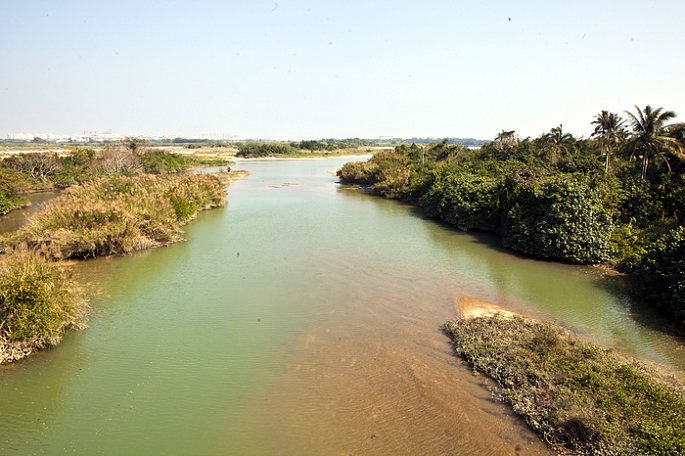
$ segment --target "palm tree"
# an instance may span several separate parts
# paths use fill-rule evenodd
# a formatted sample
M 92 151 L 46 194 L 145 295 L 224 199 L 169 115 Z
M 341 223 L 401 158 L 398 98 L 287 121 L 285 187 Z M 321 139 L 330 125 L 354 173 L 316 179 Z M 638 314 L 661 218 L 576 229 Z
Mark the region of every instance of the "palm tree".
M 557 163 L 561 157 L 568 155 L 569 150 L 573 145 L 575 141 L 571 133 L 563 133 L 563 127 L 560 123 L 560 125 L 551 129 L 550 132 L 541 137 L 543 145 L 549 145 L 554 154 L 548 160 L 552 163 Z
M 563 127 L 560 123 L 560 125 L 551 129 L 549 133 L 545 135 L 545 139 L 548 144 L 552 144 L 556 146 L 560 146 L 563 147 L 569 144 L 573 144 L 573 137 L 571 133 L 563 133 Z
M 626 112 L 631 118 L 633 133 L 632 137 L 628 143 L 633 155 L 637 152 L 642 153 L 642 160 L 641 179 L 645 179 L 651 153 L 657 153 L 663 157 L 670 169 L 670 165 L 664 156 L 664 152 L 675 152 L 677 155 L 682 149 L 681 144 L 674 138 L 669 136 L 666 123 L 677 116 L 675 112 L 671 111 L 663 111 L 662 113 L 663 108 L 654 109 L 648 104 L 643 111 L 636 105 L 637 116 L 627 111 Z
M 682 174 L 685 170 L 685 154 L 683 154 L 683 150 L 685 147 L 685 123 L 681 122 L 676 124 L 669 124 L 666 128 L 668 135 L 676 139 L 680 144 L 680 149 L 675 150 L 676 154 L 674 154 L 672 166 L 671 170 L 677 174 Z
M 606 148 L 605 169 L 605 173 L 608 173 L 610 152 L 613 147 L 614 147 L 624 140 L 625 136 L 625 127 L 624 129 L 625 120 L 615 113 L 611 113 L 603 109 L 602 112 L 596 116 L 594 121 L 590 124 L 596 124 L 595 130 L 591 136 L 597 136 Z

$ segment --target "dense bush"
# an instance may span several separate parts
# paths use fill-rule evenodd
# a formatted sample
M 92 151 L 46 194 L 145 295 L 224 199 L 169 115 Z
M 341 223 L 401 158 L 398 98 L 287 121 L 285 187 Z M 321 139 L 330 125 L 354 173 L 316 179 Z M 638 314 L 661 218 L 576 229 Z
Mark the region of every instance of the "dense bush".
M 146 150 L 142 155 L 139 156 L 146 173 L 155 174 L 171 173 L 184 171 L 190 167 L 191 161 L 186 155 L 171 153 L 158 149 Z
M 622 221 L 627 222 L 633 221 L 641 226 L 645 226 L 657 219 L 661 218 L 664 210 L 663 204 L 660 197 L 654 190 L 651 182 L 647 180 L 643 180 L 633 177 L 629 177 L 622 180 L 619 191 L 620 204 L 619 208 L 620 212 L 619 216 Z
M 31 350 L 58 343 L 64 331 L 71 327 L 78 327 L 82 325 L 82 319 L 87 309 L 82 290 L 65 270 L 60 265 L 48 262 L 42 257 L 34 253 L 23 251 L 4 255 L 0 264 L 0 362 L 18 359 Z M 21 345 L 20 355 L 12 352 L 15 344 Z
M 27 203 L 27 199 L 17 193 L 27 186 L 27 179 L 22 173 L 3 168 L 0 168 L 0 215 L 5 214 L 10 211 Z
M 557 174 L 549 178 L 550 170 L 512 161 L 505 167 L 490 161 L 470 162 L 464 150 L 446 153 L 442 143 L 425 153 L 415 147 L 398 147 L 396 152 L 379 153 L 366 162 L 345 163 L 339 174 L 344 181 L 372 187 L 376 191 L 389 197 L 418 201 L 428 216 L 439 218 L 462 230 L 475 229 L 502 233 L 505 245 L 522 252 L 543 258 L 580 263 L 595 263 L 608 259 L 610 255 L 609 240 L 613 230 L 613 223 L 599 196 L 599 192 L 572 174 Z M 433 159 L 443 155 L 441 165 L 423 165 L 411 160 Z
M 235 156 L 247 158 L 268 157 L 286 155 L 294 155 L 299 153 L 299 150 L 288 144 L 280 143 L 249 142 L 245 143 L 237 143 L 238 151 Z
M 656 306 L 678 317 L 681 321 L 685 321 L 685 228 L 681 226 L 673 230 L 659 240 L 642 258 L 634 273 L 633 290 L 640 296 L 650 301 Z
M 402 198 L 407 190 L 406 187 L 409 182 L 410 175 L 410 171 L 408 167 L 410 161 L 407 156 L 401 153 L 393 152 L 381 152 L 371 157 L 367 162 L 351 162 L 344 165 L 338 174 L 344 182 L 353 183 L 365 186 L 372 186 L 374 190 L 382 194 L 391 198 Z
M 410 175 L 410 170 L 406 167 L 391 167 L 383 169 L 379 167 L 379 171 L 376 178 L 377 182 L 372 187 L 374 190 L 389 198 L 400 199 L 404 196 Z
M 495 231 L 499 228 L 500 214 L 499 210 L 500 202 L 500 195 L 503 187 L 501 179 L 470 174 L 451 174 L 436 180 L 419 202 L 428 216 L 437 217 L 462 230 L 476 229 L 488 231 Z
M 377 182 L 376 175 L 378 171 L 378 165 L 370 161 L 365 162 L 349 162 L 343 165 L 343 167 L 339 170 L 338 175 L 344 182 L 353 183 L 364 186 L 369 186 Z
M 520 198 L 506 216 L 503 244 L 515 250 L 543 258 L 581 263 L 594 263 L 606 260 L 610 257 L 609 240 L 613 230 L 612 220 L 604 208 L 597 192 L 570 175 L 559 175 L 531 187 L 529 191 L 522 194 Z

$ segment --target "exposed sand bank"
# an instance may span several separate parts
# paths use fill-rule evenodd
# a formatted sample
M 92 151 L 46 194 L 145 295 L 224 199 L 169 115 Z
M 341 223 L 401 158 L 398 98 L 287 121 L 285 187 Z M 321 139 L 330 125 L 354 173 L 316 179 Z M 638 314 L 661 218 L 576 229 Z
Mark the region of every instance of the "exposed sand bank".
M 499 313 L 505 316 L 519 315 L 516 313 L 505 309 L 497 305 L 489 303 L 470 297 L 461 297 L 458 299 L 457 310 L 461 318 L 469 318 L 487 316 L 491 316 Z

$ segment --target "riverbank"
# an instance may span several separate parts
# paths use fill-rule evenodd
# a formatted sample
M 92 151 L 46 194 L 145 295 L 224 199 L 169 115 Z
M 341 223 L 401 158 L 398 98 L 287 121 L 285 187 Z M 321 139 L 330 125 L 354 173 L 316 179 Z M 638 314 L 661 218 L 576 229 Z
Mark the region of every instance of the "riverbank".
M 443 328 L 454 342 L 456 354 L 471 363 L 475 371 L 493 378 L 500 387 L 494 392 L 499 400 L 508 404 L 553 447 L 576 454 L 608 455 L 625 454 L 660 455 L 681 455 L 685 450 L 685 405 L 682 383 L 664 381 L 663 377 L 639 362 L 621 357 L 611 351 L 583 341 L 567 330 L 555 324 L 497 312 L 497 307 L 466 298 L 464 312 L 459 320 L 447 322 Z
M 201 211 L 225 205 L 226 187 L 235 180 L 247 176 L 245 172 L 223 172 L 211 174 L 173 175 L 142 175 L 131 177 L 119 176 L 99 179 L 80 186 L 67 189 L 59 198 L 50 202 L 15 233 L 10 233 L 0 241 L 6 250 L 23 246 L 40 252 L 52 260 L 82 259 L 119 254 L 124 254 L 181 241 L 181 227 L 190 221 Z
M 209 174 L 143 176 L 102 178 L 79 187 L 69 188 L 58 198 L 48 203 L 17 231 L 0 238 L 3 254 L 0 258 L 0 363 L 17 361 L 40 349 L 58 344 L 64 332 L 71 328 L 82 328 L 87 305 L 83 290 L 58 261 L 122 254 L 182 241 L 181 227 L 194 219 L 198 212 L 225 205 L 226 187 L 231 183 L 248 175 L 247 170 Z

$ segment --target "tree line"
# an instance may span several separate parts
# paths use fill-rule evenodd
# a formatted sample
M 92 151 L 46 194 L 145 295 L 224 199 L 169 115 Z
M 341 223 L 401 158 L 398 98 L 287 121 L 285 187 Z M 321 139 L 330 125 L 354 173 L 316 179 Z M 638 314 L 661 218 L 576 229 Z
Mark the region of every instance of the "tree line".
M 586 264 L 606 262 L 625 272 L 633 272 L 633 291 L 685 321 L 685 142 L 685 123 L 670 123 L 676 116 L 675 112 L 649 106 L 641 110 L 638 106 L 623 119 L 619 114 L 602 111 L 590 121 L 596 127 L 590 138 L 576 138 L 560 125 L 534 139 L 519 137 L 515 131 L 503 131 L 476 151 L 444 141 L 425 146 L 400 144 L 392 151 L 377 154 L 367 162 L 347 163 L 339 173 L 343 181 L 369 187 L 387 197 L 418 203 L 427 215 L 438 218 L 462 230 L 478 230 L 499 233 L 505 246 L 530 255 L 551 260 Z
M 246 158 L 276 157 L 285 156 L 297 156 L 315 153 L 321 153 L 326 154 L 339 152 L 346 149 L 357 149 L 361 147 L 370 147 L 373 142 L 370 140 L 355 138 L 342 139 L 330 139 L 293 141 L 285 142 L 251 141 L 237 142 L 232 145 L 238 149 L 236 156 Z

